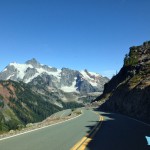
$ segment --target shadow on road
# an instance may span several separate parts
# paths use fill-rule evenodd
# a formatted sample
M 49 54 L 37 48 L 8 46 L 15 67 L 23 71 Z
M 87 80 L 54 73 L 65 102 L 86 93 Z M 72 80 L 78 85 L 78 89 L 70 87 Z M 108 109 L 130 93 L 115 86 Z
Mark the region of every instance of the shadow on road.
M 99 112 L 100 114 L 104 116 L 105 120 L 102 123 L 100 128 L 96 134 L 93 138 L 91 142 L 87 145 L 87 149 L 90 150 L 150 150 L 150 145 L 149 147 L 146 138 L 146 136 L 150 136 L 150 126 L 143 124 L 129 118 L 122 116 L 122 115 Z M 89 126 L 90 129 L 94 128 L 92 127 L 94 126 Z

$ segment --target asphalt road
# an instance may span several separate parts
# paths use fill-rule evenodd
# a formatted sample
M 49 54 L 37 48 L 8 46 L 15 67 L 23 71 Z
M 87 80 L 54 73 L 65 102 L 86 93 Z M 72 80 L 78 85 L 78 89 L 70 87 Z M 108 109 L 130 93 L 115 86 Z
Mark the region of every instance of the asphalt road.
M 92 140 L 87 146 L 86 150 L 150 150 L 150 145 L 148 145 L 148 142 L 145 136 L 150 137 L 150 125 L 140 122 L 122 115 L 116 114 L 107 113 L 101 112 L 102 113 L 98 112 L 104 117 L 104 121 L 102 123 L 100 128 Z
M 59 124 L 45 128 L 35 131 L 21 135 L 7 139 L 0 141 L 0 150 L 68 150 L 77 142 L 90 131 L 90 128 L 88 127 L 94 126 L 97 122 L 99 118 L 99 116 L 91 111 L 89 110 L 84 110 L 84 113 L 79 117 L 75 119 Z
M 52 119 L 57 118 L 62 118 L 67 116 L 71 114 L 72 112 L 72 110 L 70 109 L 65 109 L 67 110 L 60 111 L 51 115 L 50 118 L 54 118 Z
M 52 126 L 35 131 L 21 135 L 15 137 L 0 141 L 0 150 L 68 150 L 71 148 L 88 134 L 99 121 L 99 115 L 98 115 L 90 110 L 84 110 L 82 115 L 75 119 L 62 123 Z M 104 120 L 101 124 L 100 128 L 92 138 L 87 145 L 86 150 L 149 150 L 150 148 L 145 136 L 150 137 L 150 126 L 137 121 L 127 117 L 121 115 L 101 112 L 97 112 L 102 115 Z

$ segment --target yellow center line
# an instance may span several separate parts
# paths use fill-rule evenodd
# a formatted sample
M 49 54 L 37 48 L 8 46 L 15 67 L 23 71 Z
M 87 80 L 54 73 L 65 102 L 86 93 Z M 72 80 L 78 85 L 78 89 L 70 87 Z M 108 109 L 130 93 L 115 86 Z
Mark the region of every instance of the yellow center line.
M 70 150 L 76 150 L 81 146 L 79 145 L 83 145 L 81 144 L 88 138 L 86 136 L 84 137 L 71 148 Z
M 90 132 L 89 134 L 85 136 L 70 149 L 71 150 L 85 150 L 85 149 L 94 136 L 101 126 L 102 122 L 104 119 L 104 117 L 99 115 L 100 114 L 96 113 L 97 114 L 100 116 L 99 119 L 99 121 Z

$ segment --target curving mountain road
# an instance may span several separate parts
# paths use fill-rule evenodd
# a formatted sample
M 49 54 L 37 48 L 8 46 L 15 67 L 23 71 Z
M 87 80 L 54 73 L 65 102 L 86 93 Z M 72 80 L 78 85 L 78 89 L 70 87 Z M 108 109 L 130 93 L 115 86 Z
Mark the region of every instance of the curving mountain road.
M 147 137 L 150 137 L 150 126 L 141 122 L 132 119 L 121 115 L 109 113 L 99 112 L 95 113 L 90 110 L 83 110 L 83 114 L 75 119 L 51 126 L 35 131 L 14 137 L 0 141 L 0 150 L 70 150 L 68 149 L 74 150 L 78 149 L 79 150 L 84 150 L 82 149 L 91 150 L 146 150 L 150 149 L 148 145 Z M 99 115 L 100 113 L 103 117 L 100 118 L 104 121 L 100 122 L 99 123 Z M 88 138 L 86 136 L 91 130 L 93 131 Z M 97 125 L 95 130 L 92 129 Z
M 98 120 L 99 118 L 99 116 L 89 110 L 84 110 L 82 115 L 72 120 L 65 122 L 52 126 L 48 127 L 35 131 L 21 135 L 0 141 L 0 150 L 69 150 L 73 145 L 90 131 L 90 126 L 94 126 Z

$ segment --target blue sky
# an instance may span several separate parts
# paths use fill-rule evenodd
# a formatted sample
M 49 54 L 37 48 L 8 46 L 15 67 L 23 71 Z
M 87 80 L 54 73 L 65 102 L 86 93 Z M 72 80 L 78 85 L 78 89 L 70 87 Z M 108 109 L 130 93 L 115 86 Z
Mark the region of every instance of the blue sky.
M 86 69 L 110 77 L 114 74 L 119 71 L 123 64 L 124 55 L 129 52 L 129 47 L 142 44 L 145 41 L 150 40 L 150 0 L 12 0 L 0 0 L 0 70 L 2 70 L 8 63 L 13 62 L 23 63 L 31 58 L 35 58 L 42 63 L 59 68 L 66 67 L 73 69 L 80 70 Z

